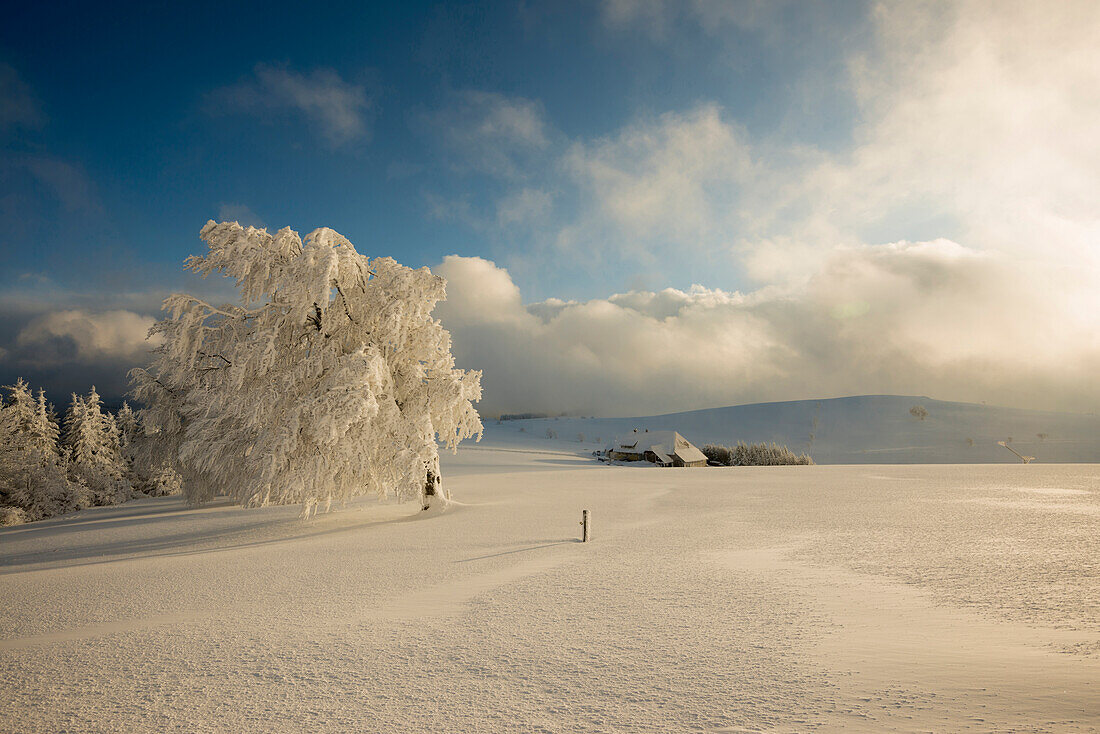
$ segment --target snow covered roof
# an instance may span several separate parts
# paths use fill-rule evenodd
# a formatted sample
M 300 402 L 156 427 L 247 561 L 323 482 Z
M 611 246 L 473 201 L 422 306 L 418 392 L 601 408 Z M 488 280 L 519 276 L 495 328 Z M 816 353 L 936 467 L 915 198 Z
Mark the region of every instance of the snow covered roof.
M 704 454 L 696 447 L 675 431 L 641 431 L 616 438 L 613 450 L 620 453 L 640 454 L 647 450 L 652 451 L 660 457 L 662 461 L 670 462 L 673 455 L 688 463 L 707 460 Z
M 663 453 L 659 449 L 660 447 L 655 446 L 650 448 L 654 453 L 659 464 L 666 464 L 664 465 L 672 464 L 672 458 Z
M 676 456 L 686 463 L 693 463 L 701 461 L 706 463 L 706 457 L 701 450 L 689 443 L 687 447 L 679 448 L 674 452 Z

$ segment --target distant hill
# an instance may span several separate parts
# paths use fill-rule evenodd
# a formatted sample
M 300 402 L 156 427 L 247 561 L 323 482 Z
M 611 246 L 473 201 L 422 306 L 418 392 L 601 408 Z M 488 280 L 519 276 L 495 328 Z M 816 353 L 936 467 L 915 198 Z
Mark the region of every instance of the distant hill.
M 1015 450 L 1045 463 L 1100 463 L 1100 416 L 1027 410 L 935 400 L 919 396 L 870 395 L 830 399 L 752 404 L 645 417 L 621 418 L 551 418 L 504 421 L 486 420 L 486 440 L 492 443 L 515 443 L 592 450 L 609 444 L 616 435 L 645 430 L 675 430 L 700 447 L 707 443 L 776 442 L 799 452 L 808 452 L 818 464 L 916 463 L 1011 463 L 1020 461 L 997 442 L 1009 440 Z M 910 411 L 919 405 L 927 412 L 923 420 Z M 583 446 L 578 441 L 579 433 L 586 437 Z M 547 430 L 557 435 L 548 441 Z

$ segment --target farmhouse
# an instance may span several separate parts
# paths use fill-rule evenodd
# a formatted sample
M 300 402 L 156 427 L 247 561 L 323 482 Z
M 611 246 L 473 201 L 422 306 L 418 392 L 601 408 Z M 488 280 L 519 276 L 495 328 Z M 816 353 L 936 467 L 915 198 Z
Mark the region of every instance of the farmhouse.
M 661 466 L 690 467 L 706 466 L 706 458 L 700 450 L 675 431 L 637 431 L 617 439 L 608 452 L 609 458 L 620 461 L 647 461 Z

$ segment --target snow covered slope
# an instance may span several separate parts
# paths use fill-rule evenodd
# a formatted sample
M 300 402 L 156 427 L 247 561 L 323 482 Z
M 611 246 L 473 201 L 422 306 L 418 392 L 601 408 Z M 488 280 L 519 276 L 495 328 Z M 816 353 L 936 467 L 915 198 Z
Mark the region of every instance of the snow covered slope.
M 873 395 L 830 399 L 753 404 L 646 417 L 622 418 L 554 418 L 497 422 L 485 420 L 488 445 L 542 445 L 590 451 L 609 443 L 615 436 L 637 430 L 676 430 L 698 447 L 708 443 L 732 445 L 739 441 L 783 443 L 796 452 L 808 452 L 819 464 L 917 463 L 1019 463 L 1018 459 L 996 442 L 1009 440 L 1013 449 L 1042 463 L 1100 462 L 1100 416 L 1034 411 L 936 400 L 918 396 Z M 923 406 L 928 414 L 922 421 L 909 412 L 914 406 Z M 547 431 L 556 434 L 556 439 L 547 439 Z

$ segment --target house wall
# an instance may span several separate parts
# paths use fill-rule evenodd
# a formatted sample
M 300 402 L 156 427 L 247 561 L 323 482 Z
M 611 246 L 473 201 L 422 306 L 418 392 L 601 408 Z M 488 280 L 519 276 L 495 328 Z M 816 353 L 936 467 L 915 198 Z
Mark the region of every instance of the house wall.
M 673 456 L 673 465 L 676 467 L 701 467 L 706 466 L 706 460 L 690 462 L 685 462 L 677 456 Z

